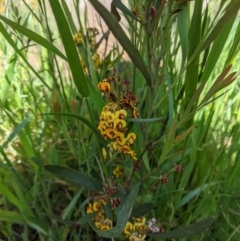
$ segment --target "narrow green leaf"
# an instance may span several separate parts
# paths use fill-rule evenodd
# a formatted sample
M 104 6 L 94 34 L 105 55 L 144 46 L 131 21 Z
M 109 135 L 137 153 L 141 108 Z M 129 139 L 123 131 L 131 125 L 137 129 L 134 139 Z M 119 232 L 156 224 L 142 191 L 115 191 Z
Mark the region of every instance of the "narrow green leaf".
M 150 236 L 155 238 L 172 239 L 186 238 L 190 238 L 202 233 L 203 232 L 208 228 L 209 228 L 212 223 L 214 218 L 213 217 L 209 217 L 209 218 L 201 220 L 200 222 L 195 223 L 188 226 L 179 228 L 179 229 L 170 232 L 155 234 L 147 234 Z
M 57 48 L 51 43 L 49 41 L 38 34 L 29 29 L 26 28 L 16 23 L 5 17 L 1 15 L 0 14 L 0 19 L 3 21 L 13 29 L 24 35 L 28 38 L 35 42 L 44 47 L 50 51 L 57 55 L 63 59 L 67 61 L 67 59 L 59 49 Z
M 46 165 L 44 168 L 48 171 L 52 173 L 57 177 L 70 183 L 79 186 L 84 186 L 89 189 L 95 191 L 99 191 L 102 189 L 102 185 L 100 181 L 96 179 L 86 175 L 76 170 L 69 168 L 60 166 L 52 165 Z
M 116 210 L 117 218 L 117 223 L 115 227 L 108 231 L 102 231 L 97 228 L 94 224 L 93 221 L 90 221 L 90 224 L 93 229 L 101 236 L 107 238 L 113 238 L 119 236 L 123 230 L 125 226 L 131 215 L 133 205 L 138 193 L 140 185 L 140 182 L 139 182 L 132 187 L 128 195 L 127 196 L 121 203 Z
M 123 48 L 127 53 L 135 65 L 142 73 L 146 80 L 147 84 L 151 87 L 151 78 L 146 66 L 139 52 L 133 44 L 129 39 L 115 18 L 99 1 L 93 0 L 89 0 L 96 10 L 104 20 L 107 25 L 112 32 L 113 34 L 122 46 Z
M 63 44 L 71 71 L 74 82 L 80 94 L 84 96 L 85 97 L 89 96 L 89 92 L 84 73 L 82 67 L 80 63 L 80 59 L 73 39 L 72 34 L 69 28 L 66 18 L 59 2 L 59 0 L 49 0 L 50 4 L 57 24 L 60 35 L 62 39 Z

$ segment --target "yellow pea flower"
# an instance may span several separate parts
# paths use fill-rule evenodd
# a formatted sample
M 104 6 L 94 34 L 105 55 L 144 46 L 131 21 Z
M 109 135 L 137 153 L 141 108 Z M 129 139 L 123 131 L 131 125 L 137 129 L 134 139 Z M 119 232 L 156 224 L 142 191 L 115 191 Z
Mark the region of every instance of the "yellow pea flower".
M 98 89 L 104 92 L 110 92 L 110 83 L 106 81 L 101 81 L 103 82 L 99 82 L 98 87 Z
M 122 109 L 118 111 L 116 111 L 115 115 L 116 119 L 123 119 L 127 116 L 127 112 L 123 109 Z
M 127 222 L 124 228 L 123 233 L 124 233 L 126 237 L 130 237 L 131 236 L 131 232 L 129 232 L 133 230 L 133 224 L 131 222 Z
M 100 203 L 95 201 L 93 204 L 93 211 L 98 211 L 102 208 L 101 207 Z
M 89 214 L 93 212 L 92 205 L 93 204 L 89 203 L 86 210 L 86 213 Z
M 123 174 L 123 168 L 119 166 L 118 166 L 113 170 L 113 174 L 118 178 L 120 178 Z

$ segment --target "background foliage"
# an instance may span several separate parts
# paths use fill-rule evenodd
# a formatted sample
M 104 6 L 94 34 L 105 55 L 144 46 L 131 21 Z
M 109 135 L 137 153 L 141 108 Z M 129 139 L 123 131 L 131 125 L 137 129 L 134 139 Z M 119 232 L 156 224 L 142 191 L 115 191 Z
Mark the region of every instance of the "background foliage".
M 85 33 L 88 26 L 87 10 L 80 12 L 79 1 L 73 1 L 73 12 L 65 1 L 22 1 L 18 4 L 9 0 L 1 3 L 0 28 L 1 77 L 0 92 L 0 153 L 0 237 L 4 240 L 89 240 L 100 239 L 90 227 L 85 212 L 90 195 L 89 189 L 94 190 L 100 188 L 91 178 L 87 184 L 81 179 L 83 174 L 93 178 L 99 178 L 99 168 L 96 164 L 95 156 L 99 154 L 98 145 L 106 145 L 96 128 L 102 108 L 105 102 L 97 88 L 98 83 L 108 77 L 113 69 L 118 69 L 120 78 L 130 80 L 132 89 L 139 101 L 137 106 L 141 119 L 132 120 L 132 130 L 138 135 L 134 146 L 141 159 L 141 167 L 134 180 L 143 182 L 136 200 L 138 204 L 153 204 L 148 217 L 154 217 L 164 224 L 165 231 L 172 230 L 214 216 L 213 224 L 203 234 L 196 236 L 196 240 L 236 240 L 240 239 L 239 210 L 240 205 L 239 198 L 240 147 L 239 104 L 239 51 L 240 35 L 239 14 L 240 4 L 239 0 L 225 1 L 153 1 L 138 0 L 128 2 L 112 1 L 112 13 L 104 9 L 97 1 L 89 0 L 104 20 L 119 44 L 115 43 L 107 52 L 101 51 L 97 44 L 108 46 L 108 30 L 101 29 L 101 23 L 97 27 L 102 31 L 93 51 L 88 41 L 81 47 L 75 45 L 73 36 L 79 29 Z M 54 172 L 53 164 L 78 170 L 82 175 L 70 176 L 75 180 L 58 179 L 48 171 Z M 94 51 L 101 54 L 101 67 L 97 66 L 92 57 Z M 181 173 L 172 171 L 175 162 L 184 168 Z M 121 45 L 129 57 L 129 61 L 123 60 Z M 137 190 L 130 192 L 134 203 Z M 126 33 L 119 27 L 124 24 L 128 27 Z M 73 186 L 74 181 L 86 186 Z M 150 237 L 146 240 L 156 240 L 156 237 Z M 57 168 L 57 177 L 62 178 Z M 84 61 L 86 68 L 79 61 Z M 177 240 L 188 240 L 183 237 Z

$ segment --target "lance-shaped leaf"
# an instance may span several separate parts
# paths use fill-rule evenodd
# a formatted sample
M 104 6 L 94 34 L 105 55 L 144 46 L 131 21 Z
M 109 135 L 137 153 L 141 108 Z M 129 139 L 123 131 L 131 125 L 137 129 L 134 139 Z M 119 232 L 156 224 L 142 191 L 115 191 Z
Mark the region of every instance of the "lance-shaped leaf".
M 54 15 L 58 28 L 63 44 L 71 71 L 74 82 L 80 94 L 84 96 L 85 97 L 89 96 L 89 92 L 85 76 L 82 67 L 80 63 L 80 59 L 71 33 L 69 26 L 63 11 L 60 4 L 58 0 L 50 0 L 49 2 L 51 6 Z
M 146 80 L 147 84 L 151 87 L 151 78 L 146 66 L 139 52 L 133 44 L 129 39 L 126 34 L 121 27 L 114 16 L 98 1 L 94 0 L 89 0 L 96 10 L 98 12 L 105 22 L 110 30 L 111 30 L 113 34 L 122 46 L 123 48 L 128 54 L 132 61 L 135 65 L 142 73 Z
M 182 227 L 176 230 L 164 233 L 154 234 L 150 234 L 149 236 L 156 238 L 168 239 L 172 239 L 187 238 L 193 237 L 205 231 L 211 225 L 213 221 L 213 217 L 209 217 L 209 218 L 201 220 L 201 221 L 190 225 L 185 227 Z
M 98 191 L 102 189 L 102 185 L 100 181 L 92 177 L 86 175 L 76 170 L 69 168 L 61 166 L 51 165 L 46 165 L 44 168 L 48 171 L 52 173 L 57 177 L 65 181 L 74 185 L 80 186 L 84 186 L 89 189 L 94 191 Z
M 116 210 L 117 218 L 117 223 L 115 227 L 107 231 L 102 231 L 97 228 L 91 220 L 90 223 L 90 224 L 92 227 L 101 237 L 110 238 L 116 237 L 120 235 L 124 228 L 131 214 L 133 205 L 135 200 L 137 196 L 140 185 L 140 182 L 138 183 L 132 187 L 128 195 L 127 196 L 121 203 Z

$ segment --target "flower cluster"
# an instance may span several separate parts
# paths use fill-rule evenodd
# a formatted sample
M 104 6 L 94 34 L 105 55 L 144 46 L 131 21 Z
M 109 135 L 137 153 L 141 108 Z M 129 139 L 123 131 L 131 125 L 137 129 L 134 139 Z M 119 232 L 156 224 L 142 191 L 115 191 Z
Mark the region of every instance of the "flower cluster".
M 105 184 L 103 188 L 103 192 L 94 192 L 92 195 L 92 201 L 88 203 L 87 207 L 86 208 L 86 212 L 87 214 L 96 213 L 96 214 L 92 219 L 95 225 L 99 230 L 106 231 L 112 228 L 112 220 L 108 219 L 106 213 L 106 205 L 108 201 L 111 205 L 111 209 L 114 210 L 118 207 L 121 202 L 121 198 L 119 197 L 114 197 L 117 191 L 117 186 L 116 188 L 117 183 L 114 182 L 110 184 L 112 185 Z
M 84 35 L 83 31 L 79 30 L 78 32 L 74 34 L 73 38 L 75 42 L 77 45 L 81 45 L 85 43 L 87 39 L 90 49 L 92 52 L 95 48 L 96 44 L 96 37 L 99 33 L 98 29 L 94 28 L 87 28 L 86 33 L 86 35 Z
M 136 107 L 137 103 L 137 98 L 129 88 L 130 82 L 129 80 L 124 80 L 120 81 L 120 77 L 116 74 L 114 73 L 111 75 L 106 79 L 100 82 L 98 85 L 99 90 L 108 95 L 109 100 L 116 103 L 117 102 L 120 107 L 121 108 L 132 112 L 132 117 L 136 119 L 139 115 Z M 120 93 L 119 94 L 119 89 L 121 89 Z
M 135 161 L 137 160 L 136 151 L 132 149 L 132 147 L 136 139 L 136 134 L 127 130 L 127 122 L 126 120 L 129 113 L 135 118 L 139 115 L 136 107 L 137 103 L 137 98 L 129 88 L 130 82 L 127 80 L 121 80 L 119 75 L 115 72 L 106 79 L 102 81 L 98 84 L 98 88 L 104 97 L 108 97 L 109 101 L 103 108 L 100 117 L 98 125 L 98 129 L 103 137 L 108 141 L 108 150 L 103 149 L 103 154 L 105 161 L 108 155 L 116 160 L 113 152 L 125 154 L 131 157 L 133 161 L 133 170 L 139 169 L 139 162 Z M 146 223 L 146 217 L 141 216 L 139 217 L 132 217 L 126 224 L 123 231 L 123 235 L 130 241 L 138 241 L 145 240 L 147 233 L 161 232 L 156 223 L 155 219 L 152 219 Z M 120 197 L 116 197 L 118 184 L 116 180 L 112 181 L 112 177 L 108 180 L 108 184 L 104 184 L 104 195 L 110 203 L 112 209 L 116 209 L 121 202 Z M 107 230 L 110 226 L 110 220 L 106 219 L 103 211 L 98 211 L 98 215 L 94 219 L 95 225 L 102 230 Z M 117 178 L 123 178 L 125 168 L 118 163 L 113 170 L 113 175 Z M 120 184 L 127 191 L 130 187 L 132 182 L 131 178 L 128 178 Z M 103 220 L 99 221 L 99 213 L 101 214 Z
M 98 125 L 98 129 L 106 140 L 110 140 L 112 141 L 108 144 L 110 156 L 114 150 L 118 151 L 120 153 L 126 154 L 130 156 L 133 160 L 137 160 L 136 154 L 135 150 L 132 150 L 131 147 L 135 141 L 136 137 L 135 133 L 131 132 L 126 135 L 126 128 L 127 124 L 125 119 L 130 111 L 134 118 L 138 117 L 138 112 L 136 106 L 137 102 L 137 98 L 129 88 L 130 81 L 126 80 L 121 81 L 120 76 L 114 71 L 108 78 L 102 81 L 98 85 L 98 89 L 102 91 L 103 95 L 107 95 L 110 102 L 103 108 L 100 118 L 100 121 Z M 113 173 L 117 178 L 121 176 L 123 172 L 118 168 L 116 168 Z M 103 153 L 105 160 L 107 157 L 107 153 L 105 149 L 103 149 Z
M 75 43 L 78 45 L 80 45 L 84 43 L 84 35 L 82 31 L 80 29 L 78 32 L 74 34 L 73 38 Z
M 114 150 L 118 151 L 118 152 L 130 155 L 135 161 L 137 159 L 135 150 L 131 150 L 131 146 L 134 142 L 136 138 L 136 135 L 132 132 L 125 135 L 126 127 L 126 123 L 125 119 L 127 116 L 127 112 L 123 109 L 118 110 L 118 106 L 117 103 L 110 102 L 104 107 L 100 117 L 100 121 L 98 125 L 98 129 L 101 133 L 105 140 L 109 139 L 113 141 L 108 144 L 108 145 L 110 152 L 110 153 Z M 102 151 L 105 156 L 106 159 L 106 151 Z
M 121 202 L 120 198 L 112 198 L 109 196 L 105 195 L 99 196 L 97 194 L 94 201 L 88 203 L 86 210 L 86 213 L 89 214 L 96 212 L 96 214 L 92 220 L 97 228 L 102 231 L 106 231 L 112 229 L 113 225 L 113 221 L 107 218 L 106 215 L 105 208 L 108 197 L 109 198 L 111 205 L 111 206 L 114 210 Z M 126 224 L 124 228 L 123 233 L 127 239 L 128 238 L 131 241 L 144 241 L 146 237 L 147 233 L 151 232 L 152 233 L 164 232 L 164 231 L 161 225 L 156 225 L 156 220 L 157 219 L 153 218 L 146 222 L 146 218 L 143 216 L 139 216 L 141 217 L 132 217 L 131 219 L 131 223 L 129 220 Z
M 117 178 L 121 178 L 123 174 L 123 168 L 121 166 L 117 166 L 113 171 L 114 176 Z
M 76 34 L 74 34 L 73 38 L 76 45 L 80 46 L 86 43 L 86 39 L 88 41 L 89 47 L 92 54 L 91 58 L 96 67 L 97 68 L 101 67 L 102 63 L 102 61 L 99 55 L 95 52 L 96 50 L 96 37 L 99 33 L 98 29 L 94 28 L 87 28 L 86 33 L 86 35 L 84 35 L 83 31 L 79 30 Z M 85 72 L 87 71 L 85 62 L 82 59 L 81 61 L 81 65 L 83 69 Z
M 102 63 L 102 61 L 99 55 L 100 54 L 94 53 L 92 56 L 92 60 L 96 67 L 97 68 L 101 67 Z
M 134 221 L 130 222 L 128 221 L 124 228 L 123 232 L 126 237 L 127 238 L 131 241 L 137 241 L 144 240 L 146 236 L 146 234 L 149 229 L 147 225 L 146 224 L 146 218 L 144 217 L 132 217 L 132 220 Z
M 86 209 L 86 213 L 89 214 L 94 213 L 92 212 L 97 212 L 93 219 L 92 219 L 94 223 L 99 230 L 106 231 L 112 228 L 112 221 L 107 218 L 104 210 L 104 206 L 106 205 L 106 199 L 102 198 L 96 201 L 92 202 L 89 203 Z

